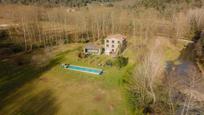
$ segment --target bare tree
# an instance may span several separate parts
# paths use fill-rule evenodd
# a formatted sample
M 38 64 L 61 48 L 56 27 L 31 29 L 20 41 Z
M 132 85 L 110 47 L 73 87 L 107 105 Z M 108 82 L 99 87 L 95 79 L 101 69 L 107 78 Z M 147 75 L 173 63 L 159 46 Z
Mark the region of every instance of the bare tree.
M 140 65 L 136 68 L 134 79 L 135 79 L 135 88 L 141 91 L 142 92 L 140 92 L 143 98 L 148 97 L 146 98 L 151 97 L 153 101 L 154 104 L 156 102 L 156 98 L 157 98 L 155 93 L 155 89 L 157 81 L 158 81 L 160 76 L 163 72 L 164 66 L 164 58 L 162 54 L 162 51 L 158 48 L 160 48 L 159 44 L 160 45 L 158 41 L 156 41 L 153 46 L 143 59 L 144 60 L 139 60 L 141 61 Z

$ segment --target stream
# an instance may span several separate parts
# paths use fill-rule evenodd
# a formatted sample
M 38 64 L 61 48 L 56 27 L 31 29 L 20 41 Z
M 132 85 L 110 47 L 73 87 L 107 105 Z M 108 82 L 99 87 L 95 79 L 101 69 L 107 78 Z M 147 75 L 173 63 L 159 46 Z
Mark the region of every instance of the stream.
M 197 64 L 196 63 L 195 57 L 194 54 L 195 50 L 195 46 L 196 42 L 194 43 L 189 43 L 181 52 L 181 54 L 177 60 L 171 61 L 166 62 L 166 70 L 168 82 L 171 80 L 170 85 L 174 88 L 174 92 L 178 92 L 177 93 L 173 95 L 174 100 L 178 101 L 177 103 L 179 102 L 181 106 L 179 108 L 180 113 L 182 109 L 185 102 L 185 99 L 191 99 L 192 102 L 190 102 L 195 104 L 193 105 L 192 105 L 189 111 L 191 113 L 192 111 L 192 114 L 204 114 L 204 105 L 202 104 L 204 101 L 204 77 Z M 175 62 L 180 62 L 176 64 L 175 63 Z M 196 113 L 195 111 L 196 109 Z

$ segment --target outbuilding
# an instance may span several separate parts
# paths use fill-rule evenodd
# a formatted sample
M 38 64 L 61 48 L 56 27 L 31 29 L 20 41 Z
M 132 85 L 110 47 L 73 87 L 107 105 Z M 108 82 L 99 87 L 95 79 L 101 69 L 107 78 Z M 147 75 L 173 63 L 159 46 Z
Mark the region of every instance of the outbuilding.
M 90 44 L 92 43 L 88 44 L 84 47 L 84 53 L 87 54 L 100 55 L 102 52 L 102 47 L 98 45 L 94 44 Z

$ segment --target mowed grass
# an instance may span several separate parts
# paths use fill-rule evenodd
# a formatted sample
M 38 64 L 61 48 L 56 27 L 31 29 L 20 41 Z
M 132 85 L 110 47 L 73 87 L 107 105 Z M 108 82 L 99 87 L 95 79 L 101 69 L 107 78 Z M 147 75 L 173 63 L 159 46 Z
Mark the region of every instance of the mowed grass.
M 123 78 L 126 71 L 134 65 L 130 62 L 127 66 L 120 69 L 116 67 L 101 67 L 97 64 L 105 63 L 106 60 L 111 59 L 110 57 L 104 55 L 98 56 L 91 56 L 87 58 L 83 59 L 79 59 L 77 55 L 83 45 L 81 44 L 74 45 L 69 45 L 64 48 L 64 51 L 55 56 L 47 67 L 43 68 L 36 68 L 31 65 L 21 66 L 12 65 L 6 62 L 1 62 L 0 75 L 0 89 L 2 89 L 0 95 L 1 99 L 0 110 L 0 114 L 13 115 L 13 114 L 38 115 L 94 115 L 127 115 L 131 113 L 126 100 L 124 96 L 123 85 Z M 96 75 L 85 73 L 68 70 L 63 69 L 60 64 L 66 63 L 89 67 L 100 68 L 104 70 L 104 74 L 100 75 Z

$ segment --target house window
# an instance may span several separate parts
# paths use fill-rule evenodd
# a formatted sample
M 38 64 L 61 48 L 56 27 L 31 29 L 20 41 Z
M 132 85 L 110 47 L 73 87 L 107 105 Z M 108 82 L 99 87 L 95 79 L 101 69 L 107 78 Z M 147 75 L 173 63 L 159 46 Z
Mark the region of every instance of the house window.
M 109 40 L 106 40 L 107 43 L 109 43 Z
M 106 47 L 110 47 L 109 46 L 107 43 Z
M 112 48 L 114 48 L 114 45 L 112 45 Z
M 114 41 L 111 42 L 114 43 Z

